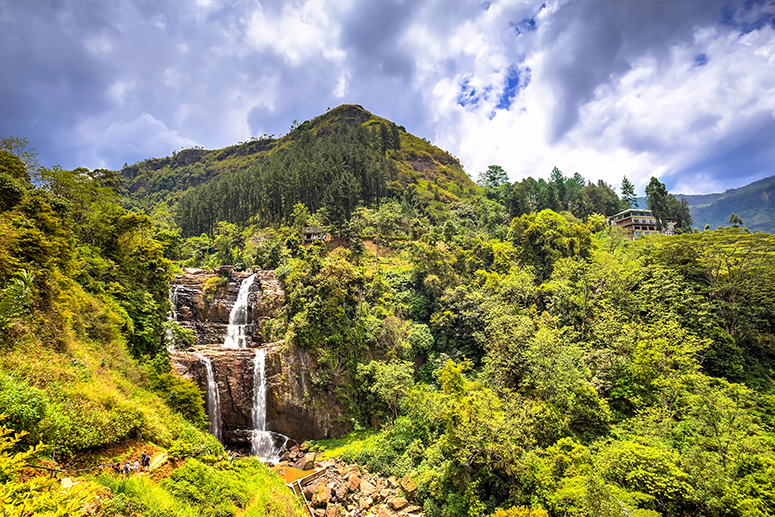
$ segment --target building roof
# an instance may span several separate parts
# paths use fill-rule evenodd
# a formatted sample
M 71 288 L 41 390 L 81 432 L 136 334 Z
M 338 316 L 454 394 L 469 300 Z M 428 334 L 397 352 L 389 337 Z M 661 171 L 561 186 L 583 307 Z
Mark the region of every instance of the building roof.
M 643 213 L 648 216 L 651 216 L 652 214 L 651 210 L 646 208 L 629 208 L 610 217 L 611 218 L 615 218 L 619 216 L 627 214 L 633 212 Z

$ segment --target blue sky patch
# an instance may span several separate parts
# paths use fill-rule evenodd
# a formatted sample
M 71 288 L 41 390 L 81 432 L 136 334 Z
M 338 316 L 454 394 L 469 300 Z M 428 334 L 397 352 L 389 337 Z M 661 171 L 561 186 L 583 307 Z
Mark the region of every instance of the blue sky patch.
M 709 59 L 705 53 L 700 53 L 702 54 L 697 55 L 694 60 L 694 67 L 700 67 L 704 66 L 708 63 Z
M 510 109 L 514 99 L 520 90 L 525 88 L 530 83 L 531 72 L 530 68 L 526 68 L 520 73 L 519 68 L 511 67 L 507 76 L 506 84 L 500 97 L 496 109 Z
M 525 18 L 519 22 L 510 22 L 510 25 L 518 35 L 529 32 L 535 31 L 537 28 L 536 22 L 534 18 Z
M 461 84 L 461 91 L 458 97 L 457 104 L 463 107 L 471 106 L 475 106 L 478 104 L 479 98 L 477 94 L 477 90 L 469 84 L 469 79 L 465 79 Z
M 722 24 L 736 28 L 745 34 L 761 29 L 767 26 L 775 28 L 775 14 L 762 10 L 757 18 L 748 20 L 746 15 L 739 16 L 737 10 L 731 6 L 726 6 L 722 8 Z M 765 2 L 761 0 L 747 0 L 743 5 L 742 12 L 751 11 L 756 7 L 764 6 Z

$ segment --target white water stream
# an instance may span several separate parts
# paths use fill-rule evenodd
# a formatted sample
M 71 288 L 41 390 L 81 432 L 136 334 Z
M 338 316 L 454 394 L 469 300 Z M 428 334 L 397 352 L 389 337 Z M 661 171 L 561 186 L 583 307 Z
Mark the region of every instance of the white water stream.
M 211 434 L 221 441 L 221 422 L 220 399 L 217 383 L 215 381 L 212 365 L 210 359 L 201 354 L 194 352 L 193 355 L 199 359 L 204 364 L 206 369 L 207 391 L 206 407 L 209 421 L 210 421 L 209 430 Z
M 264 349 L 257 349 L 254 361 L 254 389 L 252 417 L 254 427 L 251 437 L 251 454 L 266 462 L 278 462 L 282 451 L 289 437 L 266 430 L 266 386 L 265 363 L 266 353 Z M 278 439 L 284 439 L 282 445 L 278 447 Z
M 248 297 L 250 289 L 257 275 L 253 274 L 242 281 L 237 299 L 230 313 L 229 324 L 227 330 L 227 334 L 223 346 L 225 348 L 245 348 L 245 326 L 248 322 Z

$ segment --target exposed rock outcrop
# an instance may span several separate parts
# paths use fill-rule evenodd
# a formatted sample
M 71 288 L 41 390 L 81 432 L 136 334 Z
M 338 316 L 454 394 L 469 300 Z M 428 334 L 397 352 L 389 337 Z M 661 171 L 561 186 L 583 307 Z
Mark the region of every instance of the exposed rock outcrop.
M 225 340 L 231 311 L 237 299 L 242 281 L 250 276 L 253 272 L 233 272 L 232 266 L 222 266 L 214 271 L 192 268 L 184 268 L 184 274 L 176 278 L 170 285 L 177 320 L 182 326 L 194 330 L 197 335 L 197 344 L 201 346 L 220 346 Z M 249 337 L 247 347 L 258 347 L 266 343 L 263 333 L 263 324 L 275 316 L 285 303 L 285 294 L 273 271 L 255 271 L 256 279 L 251 288 L 248 298 L 248 323 L 245 334 Z
M 278 314 L 285 302 L 285 294 L 273 271 L 258 271 L 248 294 L 248 322 L 245 328 L 245 348 L 221 348 L 227 334 L 230 313 L 236 302 L 242 282 L 253 272 L 234 272 L 230 266 L 223 266 L 217 270 L 186 269 L 171 285 L 176 318 L 181 325 L 197 331 L 196 352 L 210 359 L 218 388 L 224 444 L 243 449 L 250 445 L 250 430 L 254 428 L 252 417 L 255 348 L 266 349 L 265 371 L 267 390 L 266 429 L 299 440 L 331 438 L 348 432 L 351 426 L 340 410 L 332 394 L 321 394 L 312 388 L 311 374 L 317 366 L 313 357 L 307 352 L 284 342 L 268 343 L 263 332 L 264 324 Z M 190 352 L 173 350 L 171 357 L 174 370 L 180 375 L 195 381 L 206 394 L 207 388 L 205 364 Z

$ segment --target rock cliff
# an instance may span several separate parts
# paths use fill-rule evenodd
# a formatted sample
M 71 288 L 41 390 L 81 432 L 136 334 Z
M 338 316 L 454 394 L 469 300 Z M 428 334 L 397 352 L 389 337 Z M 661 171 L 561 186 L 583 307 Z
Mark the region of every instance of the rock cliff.
M 313 357 L 306 351 L 285 342 L 268 343 L 263 333 L 263 324 L 276 316 L 285 303 L 285 294 L 273 271 L 258 271 L 248 297 L 248 322 L 245 328 L 245 348 L 221 348 L 227 333 L 230 313 L 236 302 L 242 281 L 253 273 L 233 271 L 223 266 L 215 271 L 188 269 L 171 283 L 171 295 L 177 320 L 182 326 L 195 330 L 197 335 L 196 351 L 210 360 L 218 389 L 224 443 L 235 448 L 244 448 L 250 444 L 250 430 L 254 428 L 251 413 L 255 398 L 254 383 L 256 347 L 266 350 L 265 373 L 267 381 L 267 430 L 285 435 L 298 441 L 327 438 L 344 434 L 350 430 L 350 425 L 331 394 L 322 394 L 312 389 L 310 375 L 317 366 Z M 171 351 L 173 368 L 177 374 L 193 380 L 206 395 L 207 389 L 205 364 L 189 351 Z
M 171 298 L 174 305 L 176 319 L 182 326 L 194 330 L 197 335 L 197 345 L 219 347 L 226 337 L 230 314 L 238 296 L 242 282 L 253 273 L 249 272 L 233 272 L 230 266 L 223 266 L 213 271 L 185 267 L 183 275 L 179 276 L 170 284 Z M 248 297 L 248 323 L 245 335 L 249 337 L 247 347 L 257 347 L 266 343 L 263 333 L 263 324 L 275 316 L 285 303 L 285 294 L 273 271 L 255 271 L 256 280 L 251 287 Z

